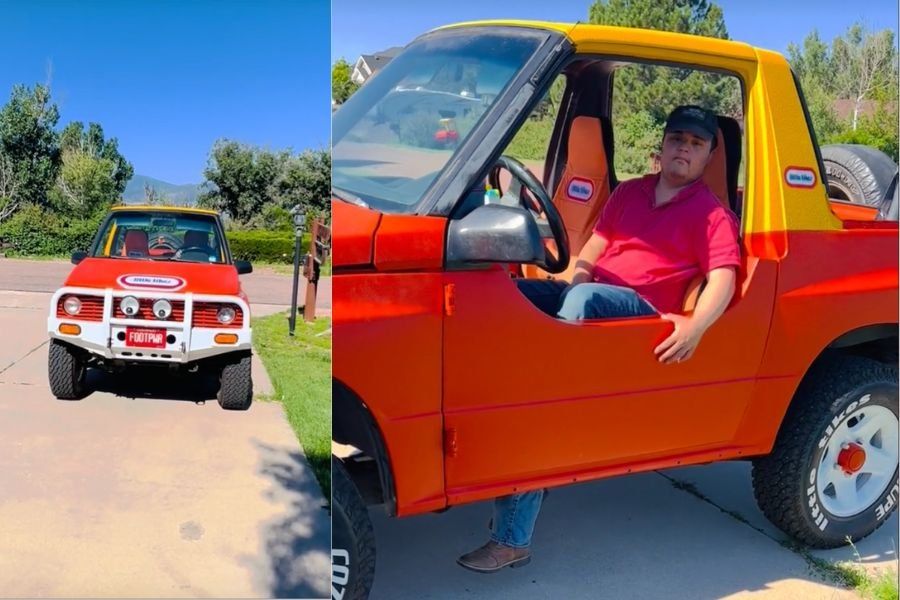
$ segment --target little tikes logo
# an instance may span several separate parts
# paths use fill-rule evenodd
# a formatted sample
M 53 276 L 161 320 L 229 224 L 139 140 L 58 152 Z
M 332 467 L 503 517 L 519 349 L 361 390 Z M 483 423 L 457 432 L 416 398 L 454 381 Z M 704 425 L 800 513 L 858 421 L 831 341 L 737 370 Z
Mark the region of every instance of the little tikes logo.
M 142 275 L 123 275 L 118 278 L 117 282 L 121 287 L 131 289 L 151 289 L 173 291 L 183 288 L 187 283 L 184 279 L 177 277 L 162 276 Z
M 572 200 L 580 202 L 587 202 L 592 197 L 594 189 L 593 183 L 589 180 L 580 178 L 573 178 L 569 183 L 566 190 L 567 197 Z
M 812 169 L 803 167 L 788 167 L 785 171 L 785 180 L 788 185 L 792 187 L 805 188 L 812 188 L 816 185 L 817 179 L 815 173 Z

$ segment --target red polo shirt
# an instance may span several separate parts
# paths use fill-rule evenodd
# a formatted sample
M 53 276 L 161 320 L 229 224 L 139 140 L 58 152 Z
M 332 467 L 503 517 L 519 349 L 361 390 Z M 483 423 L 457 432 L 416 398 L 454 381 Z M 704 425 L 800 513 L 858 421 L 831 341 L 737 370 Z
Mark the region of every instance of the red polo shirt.
M 593 281 L 632 288 L 661 313 L 681 312 L 688 284 L 694 278 L 715 268 L 741 265 L 738 241 L 738 220 L 732 212 L 724 207 L 700 178 L 681 189 L 671 201 L 655 208 L 655 188 L 660 174 L 654 174 L 621 183 L 610 197 L 593 231 L 609 240 L 608 250 L 598 259 L 593 270 Z

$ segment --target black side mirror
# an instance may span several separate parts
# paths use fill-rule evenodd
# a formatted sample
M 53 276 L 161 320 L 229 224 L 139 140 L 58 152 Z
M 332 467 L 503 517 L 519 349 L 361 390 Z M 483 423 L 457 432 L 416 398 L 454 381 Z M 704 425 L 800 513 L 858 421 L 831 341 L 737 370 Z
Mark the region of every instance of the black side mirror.
M 484 262 L 523 263 L 534 263 L 542 260 L 545 254 L 538 225 L 532 215 L 525 208 L 491 204 L 478 207 L 461 219 L 452 221 L 448 230 L 447 253 L 447 263 Z
M 71 256 L 71 260 L 72 264 L 78 264 L 85 259 L 88 255 L 88 253 L 84 251 L 74 251 Z
M 252 264 L 248 261 L 239 260 L 235 260 L 234 263 L 235 266 L 239 275 L 244 274 L 249 274 L 253 272 Z

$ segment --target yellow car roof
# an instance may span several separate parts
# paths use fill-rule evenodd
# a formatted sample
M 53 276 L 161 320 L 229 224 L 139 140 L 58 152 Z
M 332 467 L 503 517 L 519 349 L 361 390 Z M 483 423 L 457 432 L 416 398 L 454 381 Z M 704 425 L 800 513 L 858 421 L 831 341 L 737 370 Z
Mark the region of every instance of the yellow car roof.
M 131 211 L 135 210 L 140 211 L 169 212 L 209 215 L 214 216 L 218 216 L 218 211 L 207 209 L 188 207 L 165 206 L 143 205 L 122 205 L 112 207 L 111 211 L 115 212 L 120 211 Z
M 752 60 L 756 58 L 755 48 L 746 43 L 680 33 L 635 28 L 588 24 L 584 23 L 567 23 L 520 20 L 487 20 L 457 23 L 437 28 L 442 29 L 478 26 L 500 26 L 523 27 L 547 30 L 562 33 L 572 42 L 577 51 L 580 46 L 588 46 L 591 42 L 602 41 L 620 45 L 649 46 L 675 50 L 687 47 L 696 52 L 723 55 Z

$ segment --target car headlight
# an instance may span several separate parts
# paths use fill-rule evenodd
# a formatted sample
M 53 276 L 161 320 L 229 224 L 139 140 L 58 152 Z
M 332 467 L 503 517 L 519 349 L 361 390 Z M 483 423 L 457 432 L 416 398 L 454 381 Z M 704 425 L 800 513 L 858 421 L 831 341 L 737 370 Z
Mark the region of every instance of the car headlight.
M 234 308 L 225 306 L 219 309 L 217 314 L 217 318 L 219 322 L 225 325 L 229 324 L 235 320 L 236 314 Z
M 159 299 L 154 302 L 152 309 L 154 314 L 157 318 L 162 320 L 170 317 L 172 313 L 172 307 L 171 303 L 167 300 L 163 299 Z
M 120 301 L 120 309 L 126 316 L 131 317 L 137 315 L 140 309 L 140 304 L 137 298 L 133 296 L 125 296 Z
M 81 301 L 75 296 L 68 296 L 63 303 L 63 307 L 65 312 L 70 315 L 77 315 L 81 312 L 82 305 Z

